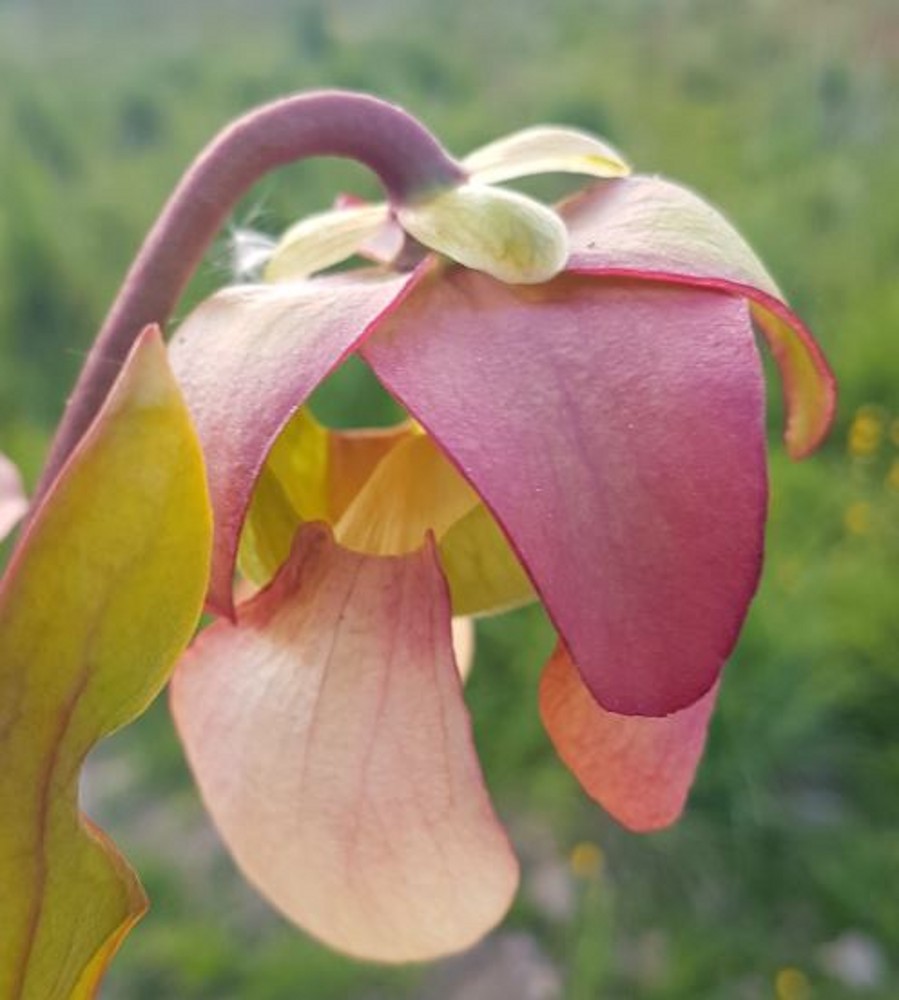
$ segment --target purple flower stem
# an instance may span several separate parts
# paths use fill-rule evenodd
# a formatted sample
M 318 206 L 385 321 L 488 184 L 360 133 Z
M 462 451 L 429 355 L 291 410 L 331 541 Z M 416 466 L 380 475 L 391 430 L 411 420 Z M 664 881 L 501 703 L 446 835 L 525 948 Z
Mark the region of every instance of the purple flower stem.
M 432 190 L 455 186 L 466 177 L 463 170 L 419 122 L 397 107 L 366 95 L 337 91 L 319 91 L 293 96 L 265 105 L 230 124 L 200 153 L 169 199 L 139 251 L 91 349 L 66 406 L 32 502 L 33 512 L 101 407 L 138 334 L 149 324 L 165 325 L 185 287 L 234 206 L 256 181 L 273 169 L 310 156 L 320 155 L 356 159 L 376 172 L 393 204 L 410 202 Z

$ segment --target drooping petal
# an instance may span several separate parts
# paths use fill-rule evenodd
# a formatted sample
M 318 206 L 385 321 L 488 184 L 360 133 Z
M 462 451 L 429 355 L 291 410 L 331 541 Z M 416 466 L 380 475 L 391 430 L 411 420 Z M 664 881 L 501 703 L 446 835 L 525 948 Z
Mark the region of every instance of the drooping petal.
M 138 716 L 155 696 L 196 625 L 203 602 L 211 541 L 211 524 L 200 450 L 156 329 L 142 334 L 102 409 L 35 514 L 0 584 L 0 941 L 0 997 L 14 999 L 66 1000 L 89 997 L 117 946 L 147 905 L 135 873 L 107 838 L 78 811 L 78 785 L 81 763 L 96 741 Z
M 424 245 L 469 268 L 486 273 L 504 282 L 515 284 L 531 284 L 546 281 L 560 272 L 567 258 L 568 244 L 564 225 L 553 210 L 519 193 L 476 183 L 469 183 L 440 193 L 426 200 L 397 208 L 397 216 L 404 229 Z
M 482 183 L 498 183 L 518 178 L 553 172 L 580 174 L 602 178 L 619 177 L 629 174 L 630 168 L 618 151 L 602 140 L 587 132 L 573 128 L 556 126 L 534 126 L 501 138 L 469 154 L 461 163 L 474 181 Z
M 15 465 L 4 455 L 0 452 L 0 541 L 2 541 L 24 515 L 28 506 L 20 474 Z
M 204 633 L 178 667 L 173 687 L 173 713 L 204 800 L 232 853 L 249 880 L 282 912 L 329 945 L 361 957 L 389 962 L 425 959 L 465 948 L 501 919 L 515 889 L 518 868 L 486 795 L 472 742 L 451 645 L 449 610 L 444 584 L 432 551 L 388 559 L 351 553 L 334 544 L 325 529 L 312 526 L 301 530 L 292 558 L 271 586 L 238 611 L 237 625 L 220 622 Z
M 385 386 L 436 439 L 489 506 L 516 549 L 591 691 L 607 709 L 627 714 L 664 715 L 692 704 L 711 687 L 734 643 L 758 579 L 766 496 L 761 370 L 744 301 L 716 292 L 659 285 L 565 277 L 540 287 L 511 288 L 459 268 L 425 280 L 363 346 L 363 353 Z
M 636 176 L 595 186 L 562 206 L 560 211 L 569 229 L 571 253 L 568 269 L 576 273 L 626 276 L 718 288 L 746 296 L 752 303 L 752 314 L 769 343 L 782 377 L 787 408 L 786 443 L 790 456 L 800 459 L 815 449 L 826 435 L 834 415 L 836 396 L 835 380 L 813 336 L 787 305 L 783 295 L 749 246 L 724 217 L 700 197 L 674 183 L 659 178 Z
M 341 208 L 309 216 L 288 229 L 272 252 L 265 269 L 265 280 L 278 281 L 303 279 L 341 262 L 358 253 L 368 242 L 376 237 L 390 216 L 387 204 L 367 204 Z
M 215 533 L 209 603 L 219 613 L 232 613 L 231 583 L 240 532 L 257 476 L 281 429 L 319 383 L 349 354 L 381 315 L 393 307 L 416 277 L 376 278 L 364 276 L 232 288 L 211 297 L 184 321 L 171 347 L 172 362 L 195 421 L 204 450 L 215 519 Z
M 660 719 L 620 715 L 603 710 L 585 686 L 561 643 L 545 666 L 540 685 L 540 712 L 543 723 L 557 752 L 587 793 L 621 824 L 640 833 L 664 828 L 679 819 L 703 752 L 709 719 L 717 697 L 717 683 L 693 705 Z

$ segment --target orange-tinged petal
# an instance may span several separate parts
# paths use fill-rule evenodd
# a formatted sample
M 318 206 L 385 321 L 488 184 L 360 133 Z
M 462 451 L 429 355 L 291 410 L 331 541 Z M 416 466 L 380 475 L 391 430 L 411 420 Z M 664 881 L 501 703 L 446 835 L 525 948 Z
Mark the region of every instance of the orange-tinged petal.
M 328 471 L 329 523 L 336 524 L 384 457 L 398 445 L 409 438 L 421 433 L 412 421 L 405 421 L 400 424 L 390 427 L 330 432 Z
M 488 800 L 477 761 L 451 645 L 449 610 L 442 574 L 430 549 L 394 559 L 355 554 L 336 545 L 325 528 L 310 526 L 300 531 L 293 555 L 271 586 L 238 610 L 236 626 L 222 620 L 202 634 L 177 669 L 172 690 L 174 716 L 203 798 L 244 875 L 284 914 L 327 944 L 357 956 L 382 961 L 423 960 L 467 947 L 498 922 L 508 907 L 517 882 L 517 864 Z
M 769 344 L 781 373 L 787 408 L 785 443 L 792 458 L 804 458 L 820 444 L 832 424 L 836 402 L 836 382 L 814 337 L 786 303 L 785 297 L 750 247 L 721 214 L 693 192 L 662 178 L 635 176 L 597 185 L 566 203 L 559 209 L 569 229 L 571 252 L 568 269 L 577 273 L 623 276 L 717 288 L 747 297 L 752 302 L 752 314 Z
M 199 446 L 170 370 L 159 333 L 148 330 L 139 340 L 104 407 L 39 508 L 0 586 L 0 887 L 0 997 L 60 1000 L 89 996 L 113 952 L 146 905 L 135 874 L 103 834 L 78 812 L 78 772 L 88 751 L 102 737 L 139 715 L 155 696 L 197 623 L 207 579 L 211 538 L 210 513 Z
M 703 752 L 709 720 L 717 696 L 717 683 L 692 706 L 661 718 L 616 715 L 600 707 L 584 684 L 561 643 L 543 670 L 540 687 L 540 709 L 542 720 L 557 752 L 587 793 L 618 821 L 633 831 L 646 832 L 666 827 L 679 819 Z
M 419 549 L 429 531 L 438 539 L 457 521 L 479 504 L 477 495 L 427 436 L 416 434 L 403 441 L 380 462 L 368 481 L 342 516 L 335 533 L 339 543 L 357 551 L 386 555 L 402 555 Z
M 384 429 L 337 431 L 326 428 L 304 406 L 293 416 L 270 451 L 256 483 L 241 538 L 239 564 L 243 573 L 258 586 L 267 583 L 288 557 L 297 530 L 301 524 L 319 520 L 333 526 L 365 484 L 382 458 L 401 441 L 420 433 L 410 420 Z
M 27 509 L 27 503 L 21 478 L 17 468 L 7 457 L 0 453 L 0 540 L 1 542 L 24 515 Z

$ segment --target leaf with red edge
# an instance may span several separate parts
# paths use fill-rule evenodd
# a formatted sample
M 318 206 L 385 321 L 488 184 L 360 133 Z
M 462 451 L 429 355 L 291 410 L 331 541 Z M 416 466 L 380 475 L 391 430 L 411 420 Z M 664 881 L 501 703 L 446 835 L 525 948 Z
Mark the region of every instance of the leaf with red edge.
M 0 878 L 0 995 L 6 1000 L 61 1000 L 91 996 L 110 958 L 147 903 L 137 877 L 104 834 L 79 812 L 77 784 L 83 759 L 98 740 L 140 714 L 158 692 L 197 623 L 207 579 L 211 536 L 210 514 L 199 445 L 170 370 L 159 332 L 148 328 L 138 342 L 104 406 L 35 515 L 0 585 Z

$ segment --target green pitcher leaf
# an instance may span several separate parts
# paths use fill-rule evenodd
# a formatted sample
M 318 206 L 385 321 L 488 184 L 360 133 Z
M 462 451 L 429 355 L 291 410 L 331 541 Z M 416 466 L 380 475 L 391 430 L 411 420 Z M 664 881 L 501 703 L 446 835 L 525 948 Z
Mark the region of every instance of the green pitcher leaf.
M 0 995 L 6 1000 L 59 1000 L 92 996 L 111 956 L 147 905 L 137 877 L 109 840 L 78 809 L 78 779 L 83 760 L 98 740 L 140 715 L 165 683 L 175 659 L 191 637 L 201 610 L 207 579 L 211 538 L 211 521 L 200 449 L 157 330 L 148 328 L 139 340 L 103 408 L 42 505 L 0 585 L 0 951 Z

